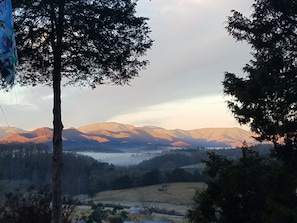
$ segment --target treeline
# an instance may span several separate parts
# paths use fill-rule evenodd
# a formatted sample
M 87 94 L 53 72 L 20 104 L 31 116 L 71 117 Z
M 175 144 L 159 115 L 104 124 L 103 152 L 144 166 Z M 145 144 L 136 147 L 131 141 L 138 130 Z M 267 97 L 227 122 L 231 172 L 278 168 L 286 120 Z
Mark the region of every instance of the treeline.
M 51 180 L 52 156 L 51 150 L 47 147 L 41 144 L 8 144 L 6 145 L 0 145 L 0 192 L 4 192 L 12 188 L 27 188 L 28 186 L 35 185 L 37 186 L 50 184 Z M 96 179 L 91 175 L 103 175 L 111 166 L 107 164 L 97 162 L 96 160 L 86 156 L 81 156 L 71 153 L 63 153 L 63 189 L 65 193 L 73 195 L 80 193 L 91 193 L 97 189 L 93 179 Z
M 100 191 L 114 189 L 119 189 L 150 185 L 168 182 L 178 182 L 201 181 L 205 179 L 201 171 L 189 171 L 180 167 L 183 165 L 191 164 L 185 161 L 189 155 L 178 153 L 173 153 L 168 156 L 164 155 L 151 160 L 151 164 L 147 161 L 137 166 L 125 167 L 120 167 L 105 163 L 100 162 L 88 156 L 84 156 L 69 152 L 63 153 L 63 178 L 62 182 L 63 192 L 70 195 L 87 194 L 92 195 Z M 46 146 L 39 144 L 6 144 L 0 146 L 0 192 L 2 195 L 6 192 L 15 188 L 26 188 L 32 185 L 40 186 L 50 184 L 51 180 L 51 161 L 52 157 L 51 150 Z M 197 157 L 196 163 L 202 159 Z M 163 163 L 164 165 L 157 165 L 157 163 Z
M 204 148 L 198 149 L 200 148 L 196 149 L 179 149 L 175 150 L 167 151 L 160 155 L 148 160 L 146 160 L 137 165 L 139 169 L 145 170 L 149 170 L 153 167 L 155 169 L 171 169 L 176 168 L 201 162 L 206 159 L 207 159 L 207 154 Z
M 206 180 L 206 176 L 201 168 L 188 168 L 184 166 L 199 163 L 208 158 L 206 148 L 197 148 L 195 149 L 185 149 L 173 150 L 160 155 L 134 166 L 124 167 L 115 166 L 111 164 L 100 162 L 90 157 L 76 154 L 71 152 L 65 152 L 63 155 L 63 178 L 62 182 L 63 192 L 70 195 L 86 194 L 91 195 L 101 191 L 115 189 L 122 189 L 171 182 L 200 182 Z M 51 180 L 51 176 L 52 154 L 50 149 L 44 145 L 40 144 L 4 144 L 0 146 L 0 195 L 15 188 L 26 188 L 32 185 L 38 186 L 50 184 Z M 217 154 L 223 155 L 230 158 L 237 159 L 242 155 L 240 149 L 222 149 L 220 150 L 215 150 Z
M 202 147 L 195 148 L 191 148 L 177 149 L 164 152 L 160 155 L 148 160 L 146 160 L 137 165 L 138 168 L 143 170 L 158 169 L 171 169 L 185 166 L 194 164 L 201 163 L 205 160 L 209 159 L 208 152 L 213 151 L 215 154 L 223 156 L 229 159 L 236 160 L 240 159 L 242 156 L 242 152 L 241 148 L 227 148 L 209 149 Z M 272 144 L 263 144 L 255 146 L 260 155 L 269 154 L 272 148 Z

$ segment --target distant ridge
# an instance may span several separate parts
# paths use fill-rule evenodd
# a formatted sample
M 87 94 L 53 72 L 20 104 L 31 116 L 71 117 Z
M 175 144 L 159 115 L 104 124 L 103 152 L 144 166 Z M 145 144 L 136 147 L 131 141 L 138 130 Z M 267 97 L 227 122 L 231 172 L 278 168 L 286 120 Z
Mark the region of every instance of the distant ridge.
M 63 148 L 70 150 L 90 150 L 101 151 L 102 149 L 107 150 L 114 150 L 142 148 L 167 147 L 233 147 L 242 146 L 243 142 L 246 142 L 252 144 L 256 143 L 252 137 L 250 132 L 239 128 L 206 128 L 190 130 L 184 130 L 180 129 L 170 130 L 154 126 L 149 126 L 137 127 L 130 125 L 113 122 L 105 122 L 101 123 L 95 123 L 75 128 L 63 129 Z M 32 131 L 27 131 L 17 128 L 0 127 L 0 143 L 43 143 L 51 147 L 52 137 L 53 132 L 51 128 L 39 128 Z
M 4 127 L 0 127 L 0 138 L 2 138 L 14 133 L 19 133 L 26 132 L 25 130 L 18 128 L 6 126 Z

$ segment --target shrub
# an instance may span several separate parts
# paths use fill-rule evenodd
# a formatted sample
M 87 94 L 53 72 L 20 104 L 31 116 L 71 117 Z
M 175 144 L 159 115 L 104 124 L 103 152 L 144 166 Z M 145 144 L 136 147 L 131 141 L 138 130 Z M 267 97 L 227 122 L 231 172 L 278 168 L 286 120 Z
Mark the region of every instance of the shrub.
M 48 186 L 44 186 L 39 188 L 31 187 L 24 193 L 22 191 L 18 190 L 14 192 L 10 192 L 5 194 L 5 200 L 3 204 L 0 208 L 0 222 L 11 223 L 21 223 L 25 222 L 36 223 L 51 223 L 51 215 L 52 211 L 51 200 L 51 193 Z M 63 197 L 63 223 L 70 223 L 74 215 L 75 210 L 77 202 L 73 199 L 69 197 Z

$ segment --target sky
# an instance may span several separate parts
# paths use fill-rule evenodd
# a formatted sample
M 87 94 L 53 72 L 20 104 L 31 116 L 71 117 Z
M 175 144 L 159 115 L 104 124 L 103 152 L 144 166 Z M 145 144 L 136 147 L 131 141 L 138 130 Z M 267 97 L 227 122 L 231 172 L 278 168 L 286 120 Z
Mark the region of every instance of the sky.
M 110 121 L 139 126 L 156 126 L 168 129 L 182 129 L 186 130 L 204 128 L 227 127 L 237 127 L 248 128 L 238 124 L 229 110 L 226 103 L 227 98 L 223 94 L 223 87 L 224 71 L 233 72 L 239 75 L 243 75 L 242 68 L 251 58 L 249 46 L 244 43 L 236 42 L 225 30 L 227 16 L 231 15 L 231 10 L 235 9 L 248 16 L 251 12 L 252 0 L 239 1 L 235 0 L 138 0 L 137 14 L 149 18 L 148 23 L 152 30 L 151 37 L 154 41 L 152 48 L 148 51 L 146 57 L 150 62 L 146 69 L 141 71 L 138 77 L 131 81 L 130 86 L 99 86 L 94 90 L 88 88 L 66 87 L 62 88 L 62 117 L 64 128 L 78 127 L 93 123 L 97 123 Z M 0 101 L 1 108 L 0 115 L 0 126 L 8 126 L 31 130 L 41 127 L 52 127 L 52 103 L 53 99 L 51 87 L 14 87 L 9 93 L 1 92 Z

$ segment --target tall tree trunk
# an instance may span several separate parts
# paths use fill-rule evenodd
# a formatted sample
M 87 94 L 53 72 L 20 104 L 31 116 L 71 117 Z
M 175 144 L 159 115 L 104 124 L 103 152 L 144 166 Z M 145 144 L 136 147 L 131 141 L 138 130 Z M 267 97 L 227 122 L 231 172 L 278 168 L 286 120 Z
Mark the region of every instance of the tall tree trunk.
M 54 97 L 53 102 L 53 146 L 52 169 L 52 203 L 53 207 L 52 214 L 52 223 L 62 223 L 62 171 L 63 167 L 62 158 L 63 149 L 62 142 L 62 132 L 63 130 L 61 106 L 61 58 L 59 53 L 60 49 L 59 45 L 56 49 L 56 53 L 55 58 L 53 76 L 53 93 Z
M 63 166 L 62 159 L 62 155 L 63 151 L 62 147 L 62 132 L 63 130 L 61 106 L 61 67 L 62 45 L 62 41 L 64 25 L 64 6 L 65 2 L 64 0 L 60 0 L 58 7 L 58 21 L 56 21 L 56 43 L 54 43 L 54 59 L 53 82 L 53 93 L 54 97 L 53 106 L 53 149 L 52 172 L 52 203 L 53 207 L 52 214 L 52 223 L 63 223 L 62 214 L 62 170 Z
M 62 223 L 62 170 L 63 166 L 62 159 L 62 134 L 63 126 L 61 116 L 61 80 L 59 76 L 59 72 L 55 72 L 54 77 L 53 92 L 54 96 L 53 117 L 53 146 L 52 169 L 52 203 L 53 207 L 52 214 L 52 223 Z

